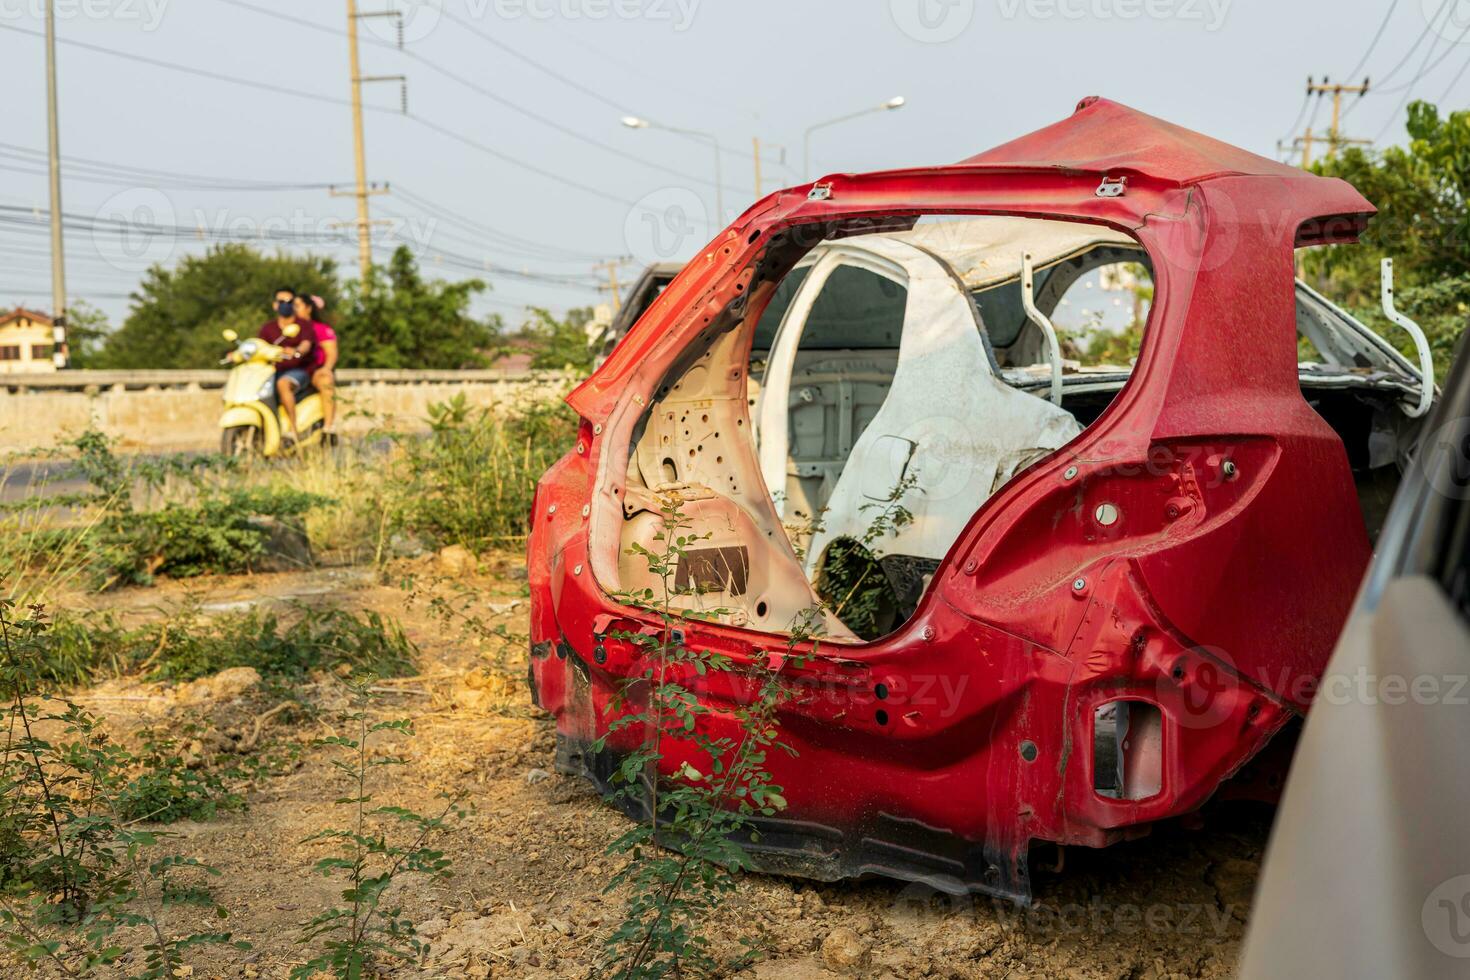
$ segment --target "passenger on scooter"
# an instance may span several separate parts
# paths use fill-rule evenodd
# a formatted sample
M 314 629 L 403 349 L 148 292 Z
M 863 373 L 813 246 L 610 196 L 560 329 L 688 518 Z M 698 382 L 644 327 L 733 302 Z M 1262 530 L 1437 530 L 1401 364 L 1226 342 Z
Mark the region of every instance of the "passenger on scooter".
M 334 372 L 338 357 L 338 342 L 333 328 L 322 319 L 325 304 L 322 298 L 314 295 L 309 297 L 298 295 L 295 299 L 295 314 L 298 321 L 310 322 L 316 335 L 316 343 L 311 372 L 312 385 L 321 397 L 324 433 L 329 444 L 334 437 Z
M 299 441 L 296 413 L 296 393 L 309 384 L 316 338 L 311 319 L 299 320 L 295 314 L 295 289 L 283 287 L 276 291 L 273 302 L 276 318 L 266 323 L 260 328 L 259 335 L 262 340 L 286 349 L 290 354 L 276 363 L 276 390 L 290 427 L 291 443 Z

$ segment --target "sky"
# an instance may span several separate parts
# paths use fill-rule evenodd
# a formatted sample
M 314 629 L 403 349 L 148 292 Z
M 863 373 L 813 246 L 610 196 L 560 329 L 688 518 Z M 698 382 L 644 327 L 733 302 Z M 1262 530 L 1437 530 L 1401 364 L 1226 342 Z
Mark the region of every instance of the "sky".
M 1345 98 L 1344 136 L 1402 143 L 1406 101 L 1424 97 L 1450 110 L 1470 103 L 1470 0 L 1404 0 L 1347 4 L 1330 0 L 508 0 L 360 0 L 361 13 L 398 12 L 360 19 L 363 76 L 406 76 L 407 116 L 396 79 L 365 84 L 368 179 L 390 187 L 371 200 L 380 260 L 399 242 L 411 244 L 430 275 L 452 279 L 479 276 L 492 286 L 476 307 L 518 326 L 529 303 L 562 311 L 607 300 L 600 263 L 618 259 L 624 285 L 648 262 L 686 259 L 755 199 L 755 138 L 762 143 L 762 192 L 800 183 L 808 128 L 852 113 L 862 115 L 810 131 L 810 176 L 955 161 L 1066 116 L 1085 95 L 1104 96 L 1266 155 L 1311 124 L 1320 136 L 1329 122 L 1331 99 L 1305 97 L 1307 77 L 1373 83 L 1367 96 Z M 332 254 L 350 276 L 357 268 L 353 202 L 328 190 L 350 188 L 354 177 L 345 0 L 56 0 L 68 292 L 121 321 L 142 271 L 228 239 Z M 7 70 L 0 130 L 0 305 L 49 309 L 43 12 L 46 0 L 0 0 L 0 59 Z

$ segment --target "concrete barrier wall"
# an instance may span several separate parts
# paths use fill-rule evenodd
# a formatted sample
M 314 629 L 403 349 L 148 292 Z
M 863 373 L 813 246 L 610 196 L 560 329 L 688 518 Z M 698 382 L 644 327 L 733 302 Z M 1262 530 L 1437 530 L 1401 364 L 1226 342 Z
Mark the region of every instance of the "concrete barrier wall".
M 121 448 L 132 450 L 211 450 L 219 447 L 224 371 L 71 371 L 48 375 L 0 377 L 0 453 L 50 449 L 92 426 L 119 440 Z M 350 436 L 384 428 L 408 432 L 424 428 L 429 405 L 463 395 L 472 405 L 503 409 L 524 401 L 560 398 L 575 381 L 560 373 L 509 373 L 493 371 L 392 371 L 346 370 L 338 372 L 339 430 Z

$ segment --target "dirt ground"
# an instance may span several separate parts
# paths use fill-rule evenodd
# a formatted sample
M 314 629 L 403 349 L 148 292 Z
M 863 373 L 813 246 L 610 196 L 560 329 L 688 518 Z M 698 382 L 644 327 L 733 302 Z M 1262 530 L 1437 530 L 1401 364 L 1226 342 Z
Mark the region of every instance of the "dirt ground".
M 210 611 L 228 611 L 289 597 L 394 615 L 423 652 L 419 678 L 387 684 L 374 711 L 384 718 L 412 716 L 417 734 L 392 746 L 409 764 L 384 772 L 376 800 L 436 813 L 443 793 L 465 793 L 473 810 L 441 843 L 453 862 L 453 877 L 431 883 L 410 879 L 398 898 L 432 948 L 427 966 L 396 969 L 392 977 L 586 977 L 592 971 L 607 931 L 619 920 L 618 898 L 601 893 L 615 865 L 603 850 L 625 825 L 582 781 L 552 772 L 554 730 L 549 717 L 531 707 L 524 687 L 525 651 L 500 658 L 433 614 L 423 595 L 448 588 L 424 583 L 447 572 L 476 591 L 472 612 L 524 631 L 525 606 L 515 558 L 511 556 L 468 570 L 430 557 L 394 571 L 392 585 L 356 568 L 206 580 L 119 593 L 106 603 L 130 619 L 155 616 L 194 595 Z M 1107 978 L 1223 977 L 1233 970 L 1268 825 L 1269 811 L 1238 803 L 1215 810 L 1190 826 L 1163 827 L 1144 840 L 1098 852 L 1069 849 L 1060 872 L 1036 868 L 1037 904 L 1025 910 L 987 899 L 945 900 L 914 886 L 880 880 L 828 885 L 760 876 L 747 876 L 716 930 L 721 947 L 733 953 L 740 936 L 757 936 L 767 953 L 753 974 L 760 978 L 1069 976 Z M 329 749 L 308 749 L 290 774 L 269 778 L 248 795 L 249 809 L 207 823 L 174 825 L 176 849 L 219 867 L 215 893 L 231 913 L 226 927 L 254 947 L 248 952 L 210 948 L 193 954 L 194 976 L 282 978 L 308 955 L 295 941 L 300 923 L 333 903 L 342 886 L 311 871 L 328 847 L 300 842 L 325 826 L 341 826 L 342 779 L 331 767 Z M 81 698 L 120 729 L 203 714 L 217 725 L 225 744 L 253 737 L 257 721 L 275 705 L 259 690 L 183 694 L 156 686 L 112 681 Z M 308 694 L 325 709 L 316 721 L 284 710 L 261 723 L 260 744 L 310 740 L 341 725 L 347 693 L 328 677 Z M 400 580 L 415 575 L 419 600 L 410 603 Z M 137 953 L 115 975 L 138 969 Z

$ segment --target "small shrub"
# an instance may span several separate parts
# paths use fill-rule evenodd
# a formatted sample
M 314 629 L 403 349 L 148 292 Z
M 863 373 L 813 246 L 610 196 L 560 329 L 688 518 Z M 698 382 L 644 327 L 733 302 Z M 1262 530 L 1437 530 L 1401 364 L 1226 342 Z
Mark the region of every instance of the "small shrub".
M 27 619 L 12 620 L 13 603 L 0 599 L 0 689 L 9 706 L 0 764 L 0 796 L 7 802 L 0 820 L 0 944 L 21 960 L 34 964 L 47 960 L 66 976 L 77 976 L 116 962 L 127 950 L 120 942 L 137 929 L 144 932 L 141 980 L 160 980 L 183 974 L 185 953 L 198 946 L 230 944 L 230 934 L 211 930 L 178 934 L 165 920 L 192 908 L 195 918 L 226 916 L 199 879 L 219 875 L 217 870 L 185 855 L 154 856 L 169 835 L 129 827 L 121 801 L 137 793 L 135 771 L 149 775 L 149 756 L 135 757 L 110 740 L 93 716 L 72 702 L 35 694 L 40 678 L 33 669 L 35 647 L 46 635 L 47 623 L 38 606 Z
M 661 504 L 660 551 L 633 547 L 661 586 L 621 596 L 625 601 L 657 616 L 663 625 L 658 633 L 614 631 L 613 636 L 640 648 L 645 667 L 622 683 L 607 709 L 613 717 L 594 749 L 602 752 L 609 738 L 625 731 L 642 732 L 642 743 L 622 756 L 612 778 L 616 794 L 638 802 L 649 816 L 608 845 L 608 853 L 628 859 L 610 881 L 607 892 L 624 886 L 628 891 L 623 918 L 606 939 L 602 973 L 629 979 L 724 975 L 751 965 L 756 953 L 747 940 L 745 953 L 726 963 L 715 958 L 705 930 L 736 883 L 735 874 L 752 866 L 742 842 L 759 838 L 751 817 L 775 815 L 787 805 L 766 764 L 770 751 L 795 752 L 780 739 L 775 712 L 784 695 L 779 669 L 769 669 L 758 659 L 741 670 L 758 682 L 754 698 L 725 710 L 739 729 L 736 737 L 715 737 L 700 722 L 712 712 L 693 689 L 707 673 L 731 670 L 729 657 L 685 646 L 680 627 L 692 613 L 675 608 L 676 599 L 691 592 L 675 587 L 677 567 L 688 547 L 704 537 L 690 533 L 678 496 L 671 495 Z M 815 610 L 794 622 L 784 663 L 801 664 L 794 647 L 814 637 Z M 661 774 L 660 764 L 671 753 L 686 760 L 672 779 Z M 722 610 L 707 610 L 698 616 L 721 616 Z
M 523 542 L 537 479 L 565 452 L 576 436 L 577 418 L 561 404 L 534 403 L 503 416 L 469 405 L 461 394 L 452 401 L 431 406 L 429 437 L 398 440 L 402 454 L 397 511 L 399 525 L 440 545 L 458 544 L 477 552 L 492 546 Z
M 348 779 L 351 795 L 335 802 L 351 812 L 351 826 L 312 833 L 302 843 L 329 842 L 342 846 L 341 852 L 318 860 L 314 868 L 324 876 L 345 875 L 346 886 L 340 895 L 344 904 L 327 909 L 303 925 L 299 944 L 320 944 L 320 953 L 291 972 L 292 980 L 305 980 L 324 970 L 343 980 L 354 980 L 372 974 L 373 968 L 391 961 L 406 963 L 421 962 L 429 950 L 399 906 L 386 904 L 390 893 L 408 874 L 436 879 L 449 875 L 450 860 L 428 842 L 444 830 L 449 820 L 463 817 L 459 797 L 451 797 L 438 815 L 431 818 L 401 807 L 374 804 L 368 777 L 377 768 L 403 765 L 403 758 L 369 751 L 369 741 L 384 732 L 412 735 L 412 722 L 405 719 L 372 722 L 367 709 L 372 697 L 366 684 L 352 686 L 357 709 L 348 719 L 356 724 L 356 737 L 334 736 L 318 740 L 315 745 L 343 749 L 347 759 L 333 760 L 332 765 Z M 391 833 L 401 829 L 402 839 Z
M 243 771 L 231 768 L 221 772 L 188 758 L 185 749 L 191 740 L 206 733 L 203 726 L 191 723 L 180 727 L 177 736 L 149 728 L 138 733 L 142 747 L 132 756 L 136 774 L 116 795 L 114 808 L 119 818 L 130 823 L 141 822 L 168 824 L 182 820 L 209 821 L 220 813 L 244 809 L 245 799 L 229 787 L 230 779 L 243 777 Z
M 881 564 L 882 554 L 878 546 L 888 536 L 895 535 L 914 521 L 912 513 L 902 502 L 906 494 L 917 489 L 917 473 L 906 476 L 895 486 L 884 500 L 862 505 L 860 512 L 872 512 L 871 519 L 860 539 L 840 537 L 831 542 L 823 556 L 815 587 L 818 596 L 846 626 L 863 639 L 876 639 L 890 632 L 899 624 L 904 613 L 900 600 Z
M 364 676 L 401 676 L 412 672 L 418 651 L 396 622 L 369 611 L 358 614 L 345 610 L 296 606 L 289 622 L 261 610 L 210 617 L 202 615 L 196 605 L 187 605 L 169 619 L 129 629 L 121 626 L 113 614 L 62 615 L 33 648 L 34 672 L 47 689 L 69 688 L 103 677 L 140 673 L 151 679 L 178 682 L 189 681 L 233 667 L 253 667 L 269 681 L 290 687 L 318 669 Z
M 43 457 L 64 463 L 28 487 L 24 499 L 0 505 L 0 572 L 12 585 L 9 597 L 35 600 L 82 581 L 99 590 L 122 584 L 148 584 L 155 575 L 187 576 L 248 571 L 261 560 L 269 533 L 260 522 L 266 517 L 301 529 L 307 513 L 331 503 L 330 499 L 289 486 L 251 484 L 240 475 L 238 460 L 211 454 L 175 454 L 155 459 L 117 455 L 109 438 L 91 430 Z M 83 481 L 88 489 L 58 492 L 58 484 Z
M 109 515 L 97 526 L 93 578 L 101 589 L 116 584 L 148 584 L 158 573 L 182 579 L 207 573 L 226 574 L 249 571 L 264 557 L 267 534 L 258 519 L 275 518 L 303 532 L 302 517 L 308 511 L 332 502 L 326 498 L 284 487 L 232 487 L 202 492 L 192 503 L 166 503 L 161 509 L 141 512 L 129 511 Z

